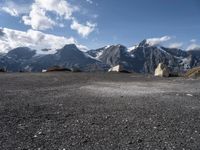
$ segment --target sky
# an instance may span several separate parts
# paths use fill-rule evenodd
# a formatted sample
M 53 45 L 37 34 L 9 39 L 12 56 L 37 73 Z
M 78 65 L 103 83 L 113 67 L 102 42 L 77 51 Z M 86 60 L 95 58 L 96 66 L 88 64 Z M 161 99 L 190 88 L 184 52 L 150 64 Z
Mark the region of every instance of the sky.
M 6 52 L 13 48 L 20 46 L 26 46 L 37 49 L 41 49 L 45 48 L 52 49 L 60 48 L 66 44 L 73 43 L 77 44 L 80 49 L 84 50 L 89 49 L 93 49 L 113 44 L 122 44 L 128 47 L 134 46 L 146 38 L 152 45 L 161 44 L 167 47 L 177 48 L 181 48 L 186 50 L 198 48 L 200 47 L 200 0 L 0 0 L 0 52 Z

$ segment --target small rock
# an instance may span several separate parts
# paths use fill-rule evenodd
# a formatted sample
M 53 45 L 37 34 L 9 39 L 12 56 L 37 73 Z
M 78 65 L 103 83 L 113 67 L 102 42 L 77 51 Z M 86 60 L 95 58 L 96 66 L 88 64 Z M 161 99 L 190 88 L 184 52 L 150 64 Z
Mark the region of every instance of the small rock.
M 62 105 L 64 104 L 59 104 L 60 107 L 64 106 Z
M 138 143 L 142 143 L 144 141 L 142 139 L 138 139 L 137 141 Z
M 129 146 L 130 145 L 134 143 L 131 141 L 128 142 Z
M 42 133 L 43 132 L 39 131 L 38 134 L 41 135 Z
M 82 143 L 86 144 L 87 143 L 89 142 L 88 139 L 84 139 Z
M 193 97 L 193 95 L 191 94 L 185 94 L 188 96 Z
M 37 138 L 39 136 L 35 135 L 34 134 L 34 138 Z

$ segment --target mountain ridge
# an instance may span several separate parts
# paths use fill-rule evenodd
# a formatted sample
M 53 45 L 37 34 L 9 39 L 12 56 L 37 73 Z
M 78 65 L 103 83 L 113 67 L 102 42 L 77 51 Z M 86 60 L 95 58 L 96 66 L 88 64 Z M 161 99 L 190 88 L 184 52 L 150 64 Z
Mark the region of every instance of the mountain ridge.
M 194 67 L 200 66 L 200 51 L 196 50 L 186 51 L 180 49 L 172 48 L 167 48 L 160 45 L 151 45 L 147 43 L 147 40 L 143 40 L 142 42 L 135 46 L 131 49 L 124 46 L 120 44 L 116 45 L 111 45 L 103 47 L 98 49 L 90 50 L 86 52 L 81 51 L 75 44 L 69 44 L 60 49 L 57 49 L 54 54 L 38 55 L 35 50 L 33 50 L 27 47 L 19 47 L 14 49 L 10 51 L 6 54 L 0 55 L 0 68 L 5 68 L 9 71 L 14 72 L 22 70 L 25 71 L 41 72 L 43 69 L 47 69 L 53 66 L 58 66 L 68 68 L 78 68 L 83 71 L 106 71 L 110 68 L 118 65 L 122 65 L 126 70 L 131 72 L 146 73 L 154 73 L 155 69 L 159 63 L 164 63 L 169 67 L 172 72 L 182 72 Z

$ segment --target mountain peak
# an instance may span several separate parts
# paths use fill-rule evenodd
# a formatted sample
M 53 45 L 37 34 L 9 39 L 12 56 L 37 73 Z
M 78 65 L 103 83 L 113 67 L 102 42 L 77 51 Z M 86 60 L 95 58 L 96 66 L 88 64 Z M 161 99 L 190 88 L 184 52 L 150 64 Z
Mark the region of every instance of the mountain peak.
M 138 46 L 141 47 L 146 47 L 150 46 L 147 40 L 145 39 L 141 42 L 140 42 Z
M 74 44 L 69 44 L 67 45 L 66 45 L 62 48 L 58 50 L 57 49 L 57 54 L 63 57 L 67 56 L 71 56 L 72 58 L 73 55 L 77 55 L 78 52 L 78 54 L 82 52 L 77 48 L 78 47 Z
M 119 44 L 117 45 L 113 45 L 106 48 L 108 49 L 118 51 L 124 50 L 128 50 L 126 49 L 128 48 L 123 45 Z
M 36 51 L 31 49 L 27 47 L 20 47 L 16 48 L 12 50 L 7 53 L 7 56 L 11 57 L 28 59 L 29 58 L 36 54 Z
M 119 48 L 124 48 L 122 49 L 126 48 L 124 45 L 118 44 L 119 45 L 115 45 Z
M 8 54 L 11 53 L 18 51 L 31 51 L 31 49 L 27 47 L 19 47 L 15 48 L 12 50 L 8 52 Z
M 68 44 L 64 46 L 63 49 L 78 49 L 76 45 L 74 44 Z

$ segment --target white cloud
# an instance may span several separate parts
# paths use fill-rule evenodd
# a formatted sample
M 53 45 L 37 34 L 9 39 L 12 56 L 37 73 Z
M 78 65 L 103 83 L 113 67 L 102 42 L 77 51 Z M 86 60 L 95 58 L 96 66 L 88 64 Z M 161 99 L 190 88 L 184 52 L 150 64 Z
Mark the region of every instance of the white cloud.
M 91 17 L 95 19 L 99 17 L 100 16 L 96 14 L 92 14 Z
M 7 13 L 11 15 L 12 16 L 19 16 L 19 12 L 14 8 L 4 7 L 2 7 L 2 10 Z
M 60 48 L 67 44 L 76 44 L 79 48 L 83 49 L 87 49 L 85 46 L 81 45 L 78 44 L 76 40 L 72 37 L 68 38 L 60 36 L 50 35 L 52 34 L 46 34 L 42 32 L 33 30 L 31 29 L 25 32 L 23 31 L 14 30 L 6 28 L 4 28 L 0 30 L 0 53 L 5 53 L 9 51 L 14 48 L 19 47 L 30 47 L 30 48 L 38 50 L 38 53 L 42 53 L 41 49 L 50 49 L 52 50 L 45 53 L 55 53 L 55 50 Z
M 178 49 L 182 47 L 183 45 L 183 43 L 171 43 L 170 45 L 169 43 L 169 48 L 177 48 Z
M 86 37 L 92 32 L 93 32 L 96 26 L 97 25 L 89 22 L 86 22 L 86 25 L 80 24 L 78 21 L 74 20 L 73 21 L 70 27 L 71 27 L 72 30 L 76 30 L 82 37 Z
M 46 12 L 42 9 L 40 7 L 39 8 L 37 4 L 33 4 L 32 7 L 31 12 L 30 10 L 29 16 L 23 16 L 22 19 L 23 20 L 25 25 L 29 25 L 33 28 L 31 29 L 40 30 L 44 30 L 48 29 L 53 28 L 56 24 L 52 19 L 46 16 Z
M 91 4 L 93 4 L 93 1 L 91 0 L 87 0 L 85 1 Z
M 65 0 L 35 0 L 35 3 L 41 8 L 47 11 L 49 11 L 54 12 L 60 16 L 62 16 L 66 19 L 70 19 L 74 18 L 72 16 L 73 12 L 77 11 L 79 8 L 76 6 L 74 6 L 70 4 Z
M 45 15 L 49 12 L 53 12 L 60 16 L 60 17 L 64 17 L 64 19 L 71 19 L 73 18 L 72 13 L 78 10 L 79 10 L 79 8 L 70 4 L 65 0 L 35 0 L 33 4 L 29 7 L 26 5 L 18 5 L 15 3 L 11 1 L 6 2 L 2 7 L 1 10 L 13 16 L 18 16 L 22 13 L 28 13 L 30 14 L 23 17 L 26 21 L 28 16 L 30 21 L 31 19 L 32 21 L 30 22 L 28 21 L 29 22 L 28 25 L 31 25 L 31 22 L 36 22 L 39 21 L 38 16 L 39 16 L 46 20 L 51 19 Z M 31 9 L 31 10 L 29 9 L 30 7 Z
M 191 39 L 190 42 L 194 43 L 198 40 L 195 39 Z
M 72 28 L 70 29 L 77 31 L 79 35 L 83 36 L 81 37 L 86 37 L 91 33 L 93 32 L 96 26 L 96 24 L 93 24 L 89 22 L 86 22 L 86 25 L 82 24 L 81 24 L 77 21 L 73 15 L 73 12 L 77 11 L 79 8 L 68 3 L 67 1 L 63 0 L 35 0 L 35 3 L 32 4 L 32 8 L 29 14 L 29 16 L 23 16 L 22 20 L 24 21 L 24 24 L 33 26 L 32 27 L 32 29 L 39 30 L 45 30 L 53 28 L 55 26 L 64 27 L 64 24 L 62 23 L 57 23 L 45 14 L 49 13 L 47 12 L 52 12 L 56 13 L 60 18 L 64 17 L 65 20 L 71 20 L 72 22 L 70 27 Z
M 172 38 L 168 36 L 162 36 L 164 37 L 157 38 L 153 38 L 147 39 L 147 43 L 152 46 L 155 46 L 167 41 L 168 41 Z
M 200 49 L 200 45 L 196 44 L 197 43 L 193 43 L 187 47 L 187 50 L 195 50 Z
M 5 3 L 0 5 L 0 11 L 6 12 L 7 13 L 11 15 L 12 16 L 18 17 L 19 16 L 24 13 L 27 13 L 28 12 L 30 8 L 29 9 L 29 5 L 25 4 L 20 4 L 20 5 L 15 3 L 12 1 L 6 1 Z

